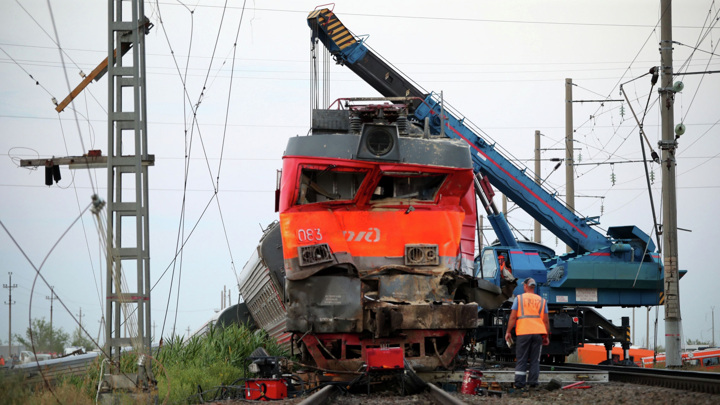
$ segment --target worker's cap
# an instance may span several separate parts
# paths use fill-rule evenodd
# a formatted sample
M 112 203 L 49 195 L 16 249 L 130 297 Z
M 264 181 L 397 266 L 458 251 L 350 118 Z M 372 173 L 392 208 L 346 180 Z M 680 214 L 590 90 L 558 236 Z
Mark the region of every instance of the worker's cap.
M 498 258 L 498 260 L 505 260 L 505 256 L 503 255 L 499 255 Z
M 524 284 L 529 285 L 527 286 L 532 286 L 532 287 L 536 286 L 536 281 L 532 278 L 527 278 L 526 280 L 525 278 Z

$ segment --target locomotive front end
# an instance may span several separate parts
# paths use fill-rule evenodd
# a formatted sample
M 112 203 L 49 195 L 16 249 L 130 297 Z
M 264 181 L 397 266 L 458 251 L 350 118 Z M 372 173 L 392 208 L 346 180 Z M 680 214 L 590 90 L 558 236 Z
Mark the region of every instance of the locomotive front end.
M 345 110 L 318 110 L 314 111 L 312 136 L 291 138 L 284 156 L 279 203 L 286 285 L 287 330 L 294 333 L 294 342 L 307 360 L 324 369 L 355 371 L 367 361 L 367 349 L 395 347 L 402 349 L 405 359 L 416 369 L 448 368 L 462 347 L 466 331 L 477 325 L 477 304 L 461 292 L 471 279 L 463 271 L 463 266 L 473 254 L 475 214 L 472 167 L 468 149 L 461 141 L 424 135 L 422 129 L 408 122 L 404 104 L 357 105 Z

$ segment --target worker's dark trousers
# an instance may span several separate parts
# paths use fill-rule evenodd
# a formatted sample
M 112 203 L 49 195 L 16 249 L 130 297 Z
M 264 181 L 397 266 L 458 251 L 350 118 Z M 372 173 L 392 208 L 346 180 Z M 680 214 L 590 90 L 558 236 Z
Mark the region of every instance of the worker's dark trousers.
M 517 361 L 515 371 L 515 384 L 516 388 L 521 388 L 525 387 L 527 378 L 527 384 L 531 386 L 537 386 L 539 377 L 539 362 L 541 353 L 542 341 L 542 336 L 538 334 L 522 335 L 517 336 L 516 345 L 516 357 Z M 528 370 L 528 361 L 529 363 L 529 373 Z

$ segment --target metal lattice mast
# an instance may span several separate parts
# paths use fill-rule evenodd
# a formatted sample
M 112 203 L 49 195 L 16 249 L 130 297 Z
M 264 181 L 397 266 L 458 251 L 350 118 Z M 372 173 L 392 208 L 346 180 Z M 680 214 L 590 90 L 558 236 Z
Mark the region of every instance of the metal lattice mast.
M 108 0 L 108 151 L 107 242 L 106 347 L 111 358 L 118 360 L 121 348 L 131 346 L 142 353 L 149 354 L 151 342 L 150 329 L 150 263 L 148 213 L 148 168 L 141 163 L 148 160 L 147 139 L 145 74 L 145 35 L 150 26 L 144 16 L 143 0 Z M 136 192 L 122 194 L 124 184 Z

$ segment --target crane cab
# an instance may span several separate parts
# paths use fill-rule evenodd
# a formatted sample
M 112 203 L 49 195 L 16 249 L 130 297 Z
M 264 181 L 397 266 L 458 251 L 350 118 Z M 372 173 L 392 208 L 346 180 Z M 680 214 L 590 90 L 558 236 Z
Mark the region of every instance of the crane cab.
M 522 247 L 493 246 L 485 247 L 480 255 L 475 261 L 474 276 L 502 287 L 514 281 L 518 283 L 515 294 L 522 293 L 521 281 L 531 276 L 540 284 L 547 282 L 547 272 L 546 261 L 551 259 L 555 255 L 552 250 L 540 244 L 524 242 Z

